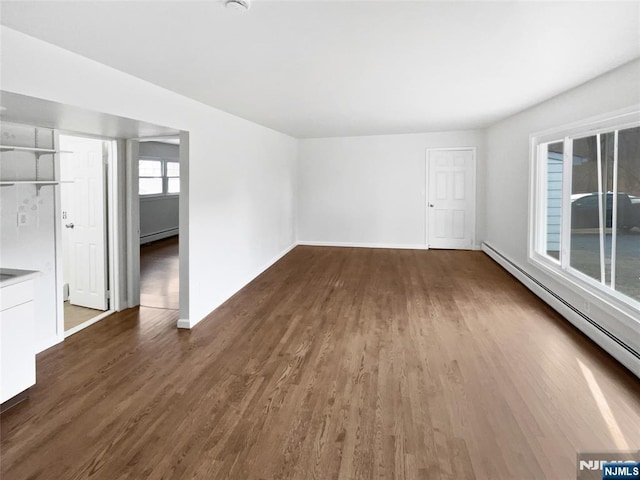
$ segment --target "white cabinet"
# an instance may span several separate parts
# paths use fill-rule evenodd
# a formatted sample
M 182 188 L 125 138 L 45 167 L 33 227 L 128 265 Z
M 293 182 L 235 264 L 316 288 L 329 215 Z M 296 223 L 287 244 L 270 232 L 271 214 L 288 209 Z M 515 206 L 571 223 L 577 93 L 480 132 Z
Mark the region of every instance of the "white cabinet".
M 30 271 L 1 269 L 0 274 L 1 279 L 0 286 L 0 403 L 7 401 L 34 385 L 36 380 L 35 345 L 34 321 L 35 317 L 34 302 L 34 278 L 39 273 Z

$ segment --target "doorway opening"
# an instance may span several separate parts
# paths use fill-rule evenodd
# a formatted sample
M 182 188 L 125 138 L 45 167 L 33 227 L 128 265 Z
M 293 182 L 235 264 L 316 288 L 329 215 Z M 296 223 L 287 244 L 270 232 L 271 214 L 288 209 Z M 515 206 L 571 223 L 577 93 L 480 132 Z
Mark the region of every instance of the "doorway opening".
M 20 180 L 17 185 L 2 182 L 2 193 L 11 200 L 2 203 L 12 210 L 3 209 L 2 267 L 40 271 L 36 298 L 35 339 L 37 353 L 61 342 L 68 336 L 106 317 L 113 312 L 139 306 L 140 240 L 138 181 L 138 146 L 141 140 L 179 138 L 180 168 L 179 235 L 179 328 L 190 328 L 189 307 L 189 132 L 161 125 L 84 109 L 35 97 L 1 91 L 3 108 L 1 114 L 3 135 L 8 134 L 7 125 L 29 132 L 28 138 L 14 138 L 5 140 L 19 146 L 44 148 L 48 151 L 30 153 L 22 147 L 18 153 L 3 152 L 3 179 Z M 75 229 L 77 223 L 62 219 L 61 190 L 74 180 L 60 176 L 61 151 L 74 151 L 73 147 L 60 148 L 60 136 L 106 142 L 109 163 L 106 167 L 106 247 L 108 303 L 104 312 L 71 328 L 64 328 L 64 299 L 69 299 L 69 292 L 64 295 L 62 234 Z M 34 162 L 9 161 L 9 156 L 32 155 Z M 75 223 L 73 229 L 65 228 L 66 223 Z M 35 180 L 43 183 L 34 187 Z
M 140 305 L 144 307 L 179 310 L 179 267 L 180 179 L 180 137 L 139 139 L 138 158 L 138 181 L 140 240 Z
M 109 258 L 110 245 L 109 240 L 108 169 L 114 154 L 113 142 L 97 138 L 60 134 L 59 139 L 60 150 L 60 175 L 61 183 L 60 194 L 62 273 L 62 291 L 64 326 L 64 337 L 72 335 L 112 313 L 110 301 L 111 272 Z

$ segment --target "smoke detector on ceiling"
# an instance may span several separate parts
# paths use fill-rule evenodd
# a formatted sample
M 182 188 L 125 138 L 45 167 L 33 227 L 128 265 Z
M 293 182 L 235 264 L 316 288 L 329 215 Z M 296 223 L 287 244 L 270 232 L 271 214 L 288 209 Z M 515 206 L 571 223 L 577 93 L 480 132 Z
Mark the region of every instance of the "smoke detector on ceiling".
M 240 11 L 247 11 L 250 7 L 250 0 L 226 0 L 225 4 L 226 8 L 233 10 Z

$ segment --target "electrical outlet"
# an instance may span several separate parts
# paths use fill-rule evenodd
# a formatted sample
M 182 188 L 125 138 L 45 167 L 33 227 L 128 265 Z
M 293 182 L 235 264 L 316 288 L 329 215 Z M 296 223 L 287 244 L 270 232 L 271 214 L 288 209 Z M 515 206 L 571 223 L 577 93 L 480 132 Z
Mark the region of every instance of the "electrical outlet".
M 19 227 L 28 225 L 28 216 L 26 212 L 18 212 L 17 215 L 17 226 Z

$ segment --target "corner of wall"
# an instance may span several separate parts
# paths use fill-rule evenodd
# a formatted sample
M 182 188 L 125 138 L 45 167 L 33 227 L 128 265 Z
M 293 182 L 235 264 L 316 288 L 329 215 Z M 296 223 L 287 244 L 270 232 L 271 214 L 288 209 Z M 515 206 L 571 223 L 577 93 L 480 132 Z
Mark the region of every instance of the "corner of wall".
M 191 329 L 192 327 L 191 323 L 189 319 L 182 319 L 182 318 L 177 321 L 177 328 L 182 329 Z

